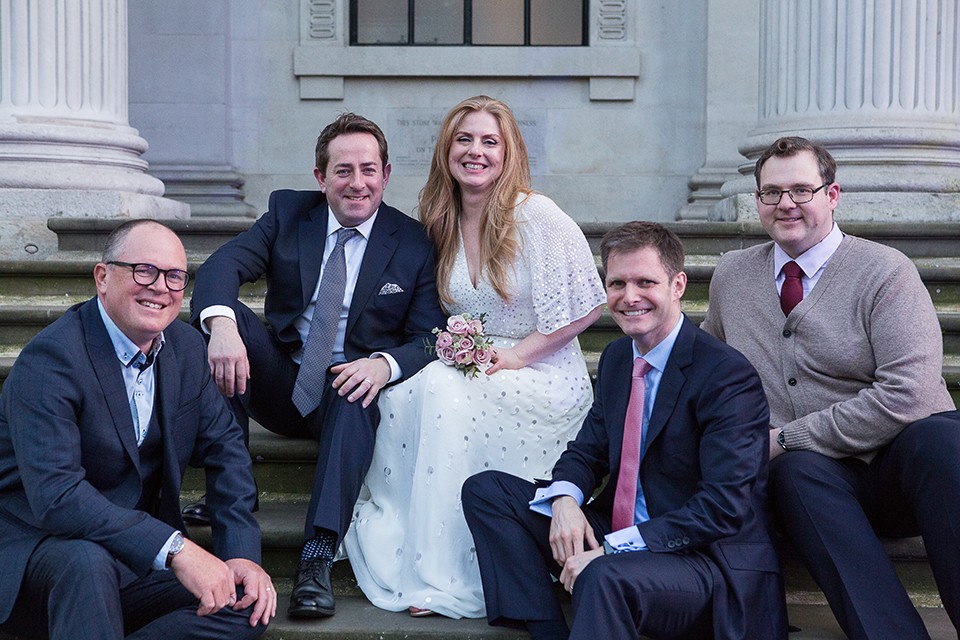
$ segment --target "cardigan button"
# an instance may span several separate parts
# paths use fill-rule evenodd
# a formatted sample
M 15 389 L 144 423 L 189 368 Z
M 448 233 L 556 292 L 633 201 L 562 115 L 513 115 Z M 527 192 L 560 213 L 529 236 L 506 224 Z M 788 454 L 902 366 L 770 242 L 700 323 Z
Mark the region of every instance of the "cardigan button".
M 797 381 L 795 378 L 792 378 L 788 379 L 788 385 L 792 386 L 796 386 L 797 385 Z
M 792 335 L 792 332 L 788 329 L 784 329 L 782 333 L 783 337 L 788 338 Z

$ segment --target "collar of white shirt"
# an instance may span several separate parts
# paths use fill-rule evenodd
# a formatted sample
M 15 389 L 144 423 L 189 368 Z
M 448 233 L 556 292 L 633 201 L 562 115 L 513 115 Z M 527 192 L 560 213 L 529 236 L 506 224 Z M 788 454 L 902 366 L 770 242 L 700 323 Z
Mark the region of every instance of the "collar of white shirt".
M 784 264 L 794 260 L 801 268 L 806 278 L 812 278 L 829 260 L 841 244 L 844 235 L 835 222 L 829 234 L 821 241 L 796 258 L 791 258 L 779 245 L 775 244 L 774 253 L 774 278 L 779 278 Z

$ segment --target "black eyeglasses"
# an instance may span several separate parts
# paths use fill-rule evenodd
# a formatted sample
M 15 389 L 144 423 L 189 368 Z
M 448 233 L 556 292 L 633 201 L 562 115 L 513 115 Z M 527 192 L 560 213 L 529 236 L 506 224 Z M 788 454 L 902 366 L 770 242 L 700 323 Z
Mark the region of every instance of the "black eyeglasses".
M 831 183 L 826 183 L 817 188 L 803 187 L 796 187 L 788 190 L 770 189 L 758 192 L 761 203 L 768 205 L 775 205 L 779 204 L 784 194 L 788 194 L 791 200 L 796 204 L 803 204 L 811 201 L 816 193 Z
M 131 263 L 119 261 L 109 261 L 107 264 L 131 268 L 134 282 L 140 285 L 147 286 L 154 284 L 162 273 L 167 287 L 170 291 L 182 291 L 187 287 L 189 280 L 189 275 L 186 271 L 178 269 L 169 269 L 165 270 L 148 263 Z

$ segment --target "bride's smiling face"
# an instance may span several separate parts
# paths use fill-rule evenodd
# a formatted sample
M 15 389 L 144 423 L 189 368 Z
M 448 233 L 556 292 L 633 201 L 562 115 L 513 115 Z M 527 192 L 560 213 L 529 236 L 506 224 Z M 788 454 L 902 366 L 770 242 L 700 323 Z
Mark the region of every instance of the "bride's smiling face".
M 464 192 L 485 193 L 491 189 L 502 173 L 504 149 L 501 131 L 496 118 L 490 113 L 483 111 L 476 111 L 465 115 L 453 137 L 448 155 L 448 164 L 452 175 Z

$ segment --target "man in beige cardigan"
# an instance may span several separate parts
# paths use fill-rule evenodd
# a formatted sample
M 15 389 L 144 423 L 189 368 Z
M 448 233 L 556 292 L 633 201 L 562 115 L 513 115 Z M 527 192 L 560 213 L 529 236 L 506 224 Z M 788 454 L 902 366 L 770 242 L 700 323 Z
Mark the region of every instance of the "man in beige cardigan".
M 835 162 L 827 150 L 800 137 L 777 139 L 755 164 L 759 220 L 774 242 L 727 253 L 719 261 L 710 288 L 710 307 L 702 328 L 744 353 L 760 374 L 770 406 L 770 503 L 781 525 L 822 590 L 846 635 L 852 638 L 925 638 L 929 637 L 877 536 L 922 535 L 943 602 L 954 625 L 960 629 L 960 419 L 942 377 L 942 338 L 934 307 L 913 263 L 897 250 L 843 233 L 832 218 L 840 196 Z

